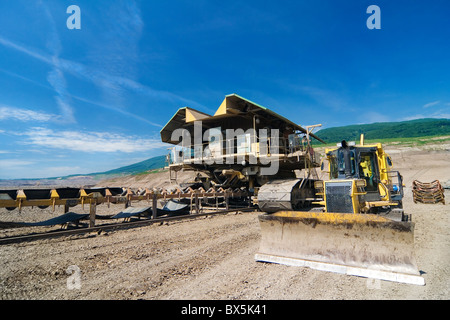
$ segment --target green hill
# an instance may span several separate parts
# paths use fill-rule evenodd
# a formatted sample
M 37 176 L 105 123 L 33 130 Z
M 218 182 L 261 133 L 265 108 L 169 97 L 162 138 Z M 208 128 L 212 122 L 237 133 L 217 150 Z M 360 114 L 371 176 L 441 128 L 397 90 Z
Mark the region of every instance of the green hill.
M 337 127 L 322 129 L 315 134 L 329 144 L 344 140 L 351 141 L 358 141 L 362 132 L 367 140 L 401 138 L 412 138 L 429 136 L 450 135 L 450 119 L 419 119 L 415 120 L 398 122 L 385 122 Z
M 165 164 L 166 156 L 158 156 L 133 164 L 115 169 L 104 172 L 96 173 L 91 174 L 93 175 L 124 175 L 135 174 L 145 172 L 150 170 L 164 168 Z

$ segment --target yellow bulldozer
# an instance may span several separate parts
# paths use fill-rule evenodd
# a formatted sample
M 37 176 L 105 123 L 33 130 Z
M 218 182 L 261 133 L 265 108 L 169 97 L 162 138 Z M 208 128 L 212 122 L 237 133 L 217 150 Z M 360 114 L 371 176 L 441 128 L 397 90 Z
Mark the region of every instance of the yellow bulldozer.
M 314 269 L 364 277 L 420 285 L 426 284 L 417 267 L 414 255 L 414 225 L 409 214 L 405 214 L 402 207 L 403 191 L 403 182 L 400 173 L 392 170 L 392 161 L 380 143 L 372 144 L 364 144 L 363 134 L 359 145 L 343 141 L 334 148 L 324 150 L 328 164 L 328 179 L 314 181 L 316 195 L 314 203 L 320 207 L 302 211 L 290 210 L 266 213 L 259 216 L 261 231 L 261 242 L 259 251 L 255 256 L 256 261 L 260 261 L 307 267 Z M 267 190 L 261 186 L 263 206 L 268 206 L 271 197 L 267 195 L 275 188 Z M 290 194 L 298 192 L 294 188 Z

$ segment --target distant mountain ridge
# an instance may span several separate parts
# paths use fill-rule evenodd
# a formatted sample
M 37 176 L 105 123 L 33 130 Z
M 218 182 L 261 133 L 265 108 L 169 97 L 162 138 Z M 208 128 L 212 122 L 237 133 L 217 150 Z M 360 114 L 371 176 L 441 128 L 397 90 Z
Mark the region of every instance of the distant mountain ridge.
M 335 127 L 323 129 L 317 132 L 316 135 L 328 143 L 345 140 L 350 141 L 359 141 L 360 136 L 363 132 L 365 139 L 380 139 L 403 138 L 410 138 L 441 135 L 450 135 L 450 119 L 441 119 L 427 118 L 425 119 L 421 119 L 398 122 L 383 122 L 368 124 L 351 125 L 339 127 Z
M 163 168 L 166 166 L 166 156 L 162 155 L 163 156 L 158 156 L 136 163 L 126 166 L 111 170 L 103 172 L 89 174 L 92 175 L 127 175 L 140 173 L 145 172 L 151 170 Z
M 90 185 L 95 185 L 99 179 L 108 178 L 104 176 L 123 176 L 137 174 L 152 170 L 164 168 L 166 164 L 166 156 L 158 156 L 133 164 L 107 171 L 87 174 L 74 174 L 66 176 L 44 178 L 26 179 L 28 178 L 18 179 L 0 179 L 0 188 L 11 186 L 19 186 L 23 187 L 32 186 L 39 186 L 43 187 L 52 186 L 67 186 Z

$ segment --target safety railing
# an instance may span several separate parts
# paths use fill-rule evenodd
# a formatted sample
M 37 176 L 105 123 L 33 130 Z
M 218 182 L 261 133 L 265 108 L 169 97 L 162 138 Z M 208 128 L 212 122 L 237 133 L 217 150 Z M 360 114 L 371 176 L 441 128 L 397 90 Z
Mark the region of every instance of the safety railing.
M 281 137 L 274 141 L 273 137 L 267 137 L 264 141 L 260 139 L 256 139 L 249 134 L 244 136 L 231 139 L 222 139 L 218 141 L 210 141 L 188 147 L 177 146 L 169 149 L 168 160 L 169 164 L 179 164 L 196 162 L 211 161 L 215 159 L 236 156 L 251 156 L 255 157 L 266 156 L 270 156 L 274 154 L 287 157 L 294 154 L 299 151 L 304 152 L 308 149 L 307 145 L 300 139 L 289 137 L 287 138 Z M 311 147 L 310 152 L 312 162 L 316 160 L 316 156 Z M 275 141 L 279 142 L 276 145 Z

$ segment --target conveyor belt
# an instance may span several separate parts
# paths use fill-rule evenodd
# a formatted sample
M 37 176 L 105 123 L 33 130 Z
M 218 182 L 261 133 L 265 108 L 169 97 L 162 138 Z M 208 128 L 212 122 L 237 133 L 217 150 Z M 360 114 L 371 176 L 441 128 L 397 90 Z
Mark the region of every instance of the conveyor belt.
M 22 225 L 27 226 L 47 226 L 60 225 L 65 224 L 71 222 L 75 222 L 86 218 L 90 215 L 88 214 L 78 214 L 73 212 L 69 212 L 60 216 L 43 221 L 39 222 L 27 223 L 21 223 Z
M 90 214 L 80 214 L 72 212 L 69 212 L 62 215 L 44 221 L 36 222 L 0 222 L 0 226 L 4 228 L 12 228 L 25 227 L 42 226 L 46 226 L 63 225 L 67 223 L 81 221 L 79 220 L 86 219 Z
M 237 208 L 226 210 L 222 210 L 198 214 L 189 214 L 185 215 L 152 219 L 147 219 L 138 221 L 123 223 L 108 224 L 92 227 L 85 227 L 71 230 L 53 231 L 44 233 L 32 234 L 0 238 L 0 245 L 30 241 L 52 238 L 63 237 L 78 234 L 82 234 L 94 232 L 99 233 L 103 231 L 107 231 L 117 229 L 131 228 L 140 227 L 155 223 L 159 223 L 187 219 L 192 219 L 212 215 L 225 214 L 231 212 L 235 212 L 239 211 L 244 212 L 254 211 L 254 208 L 244 207 L 246 208 Z
M 249 195 L 247 191 L 239 189 L 231 190 L 233 189 L 211 188 L 209 190 L 188 188 L 180 189 L 170 192 L 164 189 L 151 189 L 147 188 L 134 191 L 128 188 L 120 188 L 116 187 L 112 188 L 105 187 L 103 188 L 67 188 L 45 189 L 28 189 L 0 190 L 0 208 L 5 208 L 9 210 L 19 209 L 19 213 L 25 207 L 36 206 L 42 209 L 51 206 L 55 209 L 55 206 L 65 206 L 66 211 L 70 207 L 78 205 L 92 204 L 111 203 L 115 204 L 124 203 L 130 205 L 132 201 L 140 201 L 145 200 L 149 203 L 154 202 L 158 199 L 171 200 L 192 204 L 197 199 L 202 199 L 202 201 L 212 201 L 218 204 L 218 199 L 222 199 L 226 202 L 230 199 L 241 199 L 245 201 Z M 174 211 L 170 207 L 163 210 Z
M 151 206 L 147 206 L 149 207 L 129 207 L 117 214 L 112 216 L 111 219 L 130 218 L 130 217 L 142 214 L 146 212 L 151 212 Z

